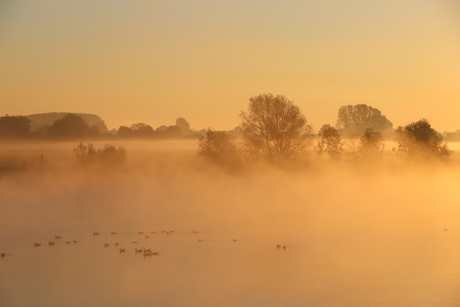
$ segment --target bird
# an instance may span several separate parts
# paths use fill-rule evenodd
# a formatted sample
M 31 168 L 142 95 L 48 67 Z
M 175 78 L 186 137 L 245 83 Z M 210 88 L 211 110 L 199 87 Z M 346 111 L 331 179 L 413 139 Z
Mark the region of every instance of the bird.
M 1 253 L 0 256 L 1 258 L 5 257 L 5 253 Z
M 119 243 L 115 242 L 115 246 L 119 246 Z
M 278 244 L 276 246 L 277 249 L 281 248 L 281 246 L 282 245 Z
M 151 234 L 155 234 L 156 232 L 155 231 L 151 231 Z
M 152 252 L 151 249 L 145 249 L 145 247 L 143 247 L 144 254 L 146 252 Z
M 119 251 L 121 253 L 125 252 L 125 249 L 124 248 L 120 248 Z
M 49 241 L 48 244 L 49 246 L 53 246 L 56 244 L 52 241 Z
M 41 243 L 34 243 L 35 248 L 36 247 L 41 246 Z
M 104 247 L 109 247 L 111 245 L 108 243 L 104 243 Z
M 236 242 L 238 240 L 234 239 L 233 238 L 233 242 Z
M 73 243 L 78 243 L 78 241 L 74 240 Z
M 201 242 L 202 240 L 203 239 L 198 239 L 198 242 Z
M 135 252 L 138 253 L 142 253 L 143 251 L 143 249 L 136 249 L 135 247 Z
M 111 235 L 113 235 L 117 234 L 117 232 L 111 231 Z
M 449 229 L 448 228 L 444 228 L 444 231 L 448 231 Z
M 284 244 L 283 249 L 286 250 L 286 245 L 285 246 Z
M 133 244 L 137 244 L 138 242 L 137 241 L 133 241 Z
M 145 236 L 146 239 L 150 238 L 150 236 L 146 235 Z
M 55 235 L 55 239 L 61 239 L 61 236 L 57 235 Z
M 93 234 L 94 236 L 99 235 L 99 232 L 94 232 L 93 230 Z
M 195 234 L 199 233 L 199 232 L 195 230 L 194 229 L 192 233 Z
M 70 241 L 66 241 L 66 244 L 70 244 L 71 242 Z
M 140 231 L 138 231 L 138 234 L 144 234 L 144 232 Z

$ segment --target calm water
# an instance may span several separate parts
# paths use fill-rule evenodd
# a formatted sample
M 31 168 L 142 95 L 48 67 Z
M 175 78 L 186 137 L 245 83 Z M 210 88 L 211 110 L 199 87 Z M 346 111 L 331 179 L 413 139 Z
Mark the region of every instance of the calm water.
M 80 235 L 67 236 L 61 232 L 62 238 L 56 240 L 51 236 L 43 238 L 41 247 L 34 247 L 33 241 L 16 242 L 14 251 L 8 252 L 0 262 L 0 306 L 256 306 L 460 306 L 460 230 L 441 230 L 434 233 L 419 235 L 392 236 L 375 238 L 336 235 L 341 238 L 323 237 L 319 234 L 309 233 L 286 236 L 289 242 L 276 242 L 264 233 L 209 232 L 178 231 L 170 235 L 155 233 L 148 239 L 136 232 L 111 235 L 109 231 L 93 237 L 92 230 L 82 231 Z M 143 247 L 158 251 L 159 255 L 148 257 L 135 253 L 134 249 Z M 287 244 L 286 250 L 276 248 L 276 243 Z M 114 242 L 127 250 L 121 254 Z M 47 246 L 49 240 L 56 241 L 56 246 Z M 65 243 L 78 239 L 78 243 Z M 104 243 L 110 243 L 110 247 L 104 247 Z

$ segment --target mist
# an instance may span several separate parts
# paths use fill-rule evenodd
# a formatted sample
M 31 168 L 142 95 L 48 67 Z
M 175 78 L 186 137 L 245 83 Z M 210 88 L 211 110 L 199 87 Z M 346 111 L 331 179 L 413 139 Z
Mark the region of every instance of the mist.
M 189 277 L 181 277 L 178 266 L 187 272 L 191 269 L 170 250 L 172 245 L 164 246 L 162 230 L 174 230 L 170 244 L 204 244 L 215 253 L 229 252 L 222 242 L 245 243 L 244 252 L 231 262 L 243 274 L 229 278 L 233 282 L 253 283 L 259 287 L 266 284 L 265 278 L 279 283 L 264 270 L 274 265 L 285 272 L 292 282 L 308 282 L 299 278 L 299 270 L 312 278 L 354 270 L 376 275 L 387 284 L 395 283 L 394 276 L 381 275 L 382 267 L 394 273 L 404 267 L 401 259 L 411 262 L 413 249 L 430 259 L 433 268 L 423 268 L 415 261 L 413 270 L 436 270 L 436 263 L 446 256 L 441 243 L 433 240 L 455 233 L 460 219 L 459 196 L 455 189 L 460 177 L 457 165 L 418 166 L 389 163 L 379 166 L 360 168 L 355 165 L 331 164 L 327 166 L 285 170 L 275 166 L 259 166 L 235 173 L 209 164 L 197 156 L 196 141 L 169 141 L 165 142 L 130 142 L 122 144 L 127 150 L 127 163 L 119 168 L 83 167 L 76 162 L 72 152 L 75 143 L 60 143 L 10 144 L 5 152 L 22 158 L 33 159 L 40 153 L 48 158 L 47 166 L 3 173 L 0 177 L 0 214 L 3 218 L 0 227 L 1 250 L 7 253 L 6 260 L 30 253 L 35 241 L 45 244 L 59 234 L 68 240 L 92 240 L 93 231 L 100 233 L 101 239 L 96 240 L 99 250 L 105 242 L 141 240 L 141 246 L 160 248 L 160 255 L 169 259 L 173 275 L 170 287 L 163 285 L 162 291 L 171 294 L 172 288 L 186 284 Z M 327 288 L 340 296 L 351 289 L 334 278 L 311 290 L 316 296 Z M 299 268 L 295 269 L 276 257 L 276 244 L 288 246 L 284 252 Z M 67 282 L 68 275 L 63 271 L 54 273 L 48 286 L 55 291 L 58 283 Z M 190 305 L 235 302 L 231 300 L 195 298 Z M 73 260 L 73 265 L 79 267 L 82 260 L 68 254 L 56 264 L 66 267 L 66 257 Z M 133 273 L 122 269 L 120 279 L 134 281 Z M 206 270 L 201 277 L 206 285 L 216 277 Z M 365 277 L 358 274 L 352 285 L 365 286 Z M 138 232 L 155 233 L 152 241 L 137 236 Z M 175 302 L 181 304 L 192 295 L 188 292 Z M 217 260 L 208 260 L 207 264 L 216 270 Z M 110 236 L 111 231 L 135 238 Z M 447 270 L 451 262 L 442 261 L 442 271 Z M 396 294 L 392 303 L 406 301 Z M 3 292 L 5 296 L 14 302 L 14 295 Z M 36 269 L 30 262 L 23 270 Z M 129 255 L 136 246 L 128 245 Z M 220 289 L 222 295 L 229 295 Z

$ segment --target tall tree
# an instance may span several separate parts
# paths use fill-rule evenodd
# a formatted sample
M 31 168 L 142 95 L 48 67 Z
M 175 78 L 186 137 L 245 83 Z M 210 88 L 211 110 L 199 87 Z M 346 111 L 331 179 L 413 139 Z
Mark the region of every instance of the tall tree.
M 364 104 L 359 104 L 357 105 L 350 105 L 342 106 L 339 108 L 337 121 L 336 126 L 339 129 L 356 130 L 362 133 L 368 128 L 372 128 L 376 131 L 382 131 L 390 129 L 393 127 L 393 124 L 382 114 L 380 110 Z
M 242 111 L 239 116 L 242 119 L 241 126 L 243 130 L 243 134 L 248 146 L 258 154 L 270 161 L 277 161 L 290 160 L 302 153 L 308 144 L 309 137 L 312 132 L 312 127 L 307 122 L 299 107 L 294 105 L 292 101 L 281 95 L 275 96 L 269 93 L 256 96 L 250 98 L 247 112 Z
M 452 153 L 452 151 L 448 149 L 447 144 L 443 142 L 443 137 L 434 129 L 431 126 L 427 119 L 423 119 L 409 124 L 403 127 L 398 127 L 396 131 L 397 153 L 399 156 L 409 160 L 440 160 L 444 161 L 448 159 Z

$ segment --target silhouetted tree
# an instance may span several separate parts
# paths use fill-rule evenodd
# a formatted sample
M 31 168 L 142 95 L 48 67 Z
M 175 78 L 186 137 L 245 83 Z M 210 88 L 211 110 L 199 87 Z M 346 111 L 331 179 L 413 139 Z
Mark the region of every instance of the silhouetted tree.
M 436 130 L 432 128 L 427 119 L 423 119 L 412 123 L 403 127 L 398 127 L 396 131 L 396 139 L 398 146 L 396 151 L 399 156 L 409 160 L 440 160 L 444 161 L 448 159 L 453 152 L 447 148 L 447 144 L 443 142 L 443 138 Z
M 176 119 L 176 126 L 183 128 L 190 129 L 190 125 L 184 118 L 180 117 Z
M 342 106 L 339 108 L 337 121 L 336 126 L 339 129 L 352 130 L 356 130 L 361 134 L 368 128 L 372 128 L 376 131 L 383 131 L 392 128 L 393 124 L 383 115 L 382 115 L 380 110 L 364 104 L 360 104 L 356 105 L 350 105 Z
M 280 95 L 276 96 L 269 93 L 249 98 L 248 112 L 241 111 L 240 116 L 242 120 L 241 126 L 243 130 L 243 134 L 249 150 L 270 161 L 284 161 L 293 159 L 303 153 L 307 146 L 312 130 L 312 126 L 308 125 L 305 116 L 301 113 L 300 109 L 284 96 Z
M 327 153 L 331 160 L 340 160 L 343 152 L 343 144 L 338 130 L 333 127 L 329 125 L 324 125 L 319 132 L 321 138 L 318 142 L 316 148 L 317 153 L 321 156 L 323 153 Z
M 97 152 L 93 145 L 94 144 L 89 143 L 88 145 L 84 145 L 81 141 L 77 146 L 77 147 L 73 149 L 77 159 L 79 163 L 84 164 L 93 163 L 96 161 L 97 157 Z
M 205 137 L 201 137 L 198 142 L 198 155 L 203 158 L 207 160 L 220 165 L 229 166 L 235 166 L 241 162 L 241 152 L 236 143 L 234 138 L 225 132 L 221 131 L 213 131 L 209 128 Z
M 0 138 L 25 138 L 30 135 L 31 127 L 31 120 L 24 116 L 11 116 L 7 115 L 0 118 Z
M 124 126 L 120 126 L 117 131 L 117 135 L 120 137 L 124 138 L 128 138 L 133 136 L 133 132 L 131 128 Z
M 151 137 L 154 135 L 154 131 L 152 127 L 149 125 L 142 123 L 137 123 L 132 125 L 131 124 L 130 128 L 132 131 L 132 135 L 136 137 L 145 138 Z
M 164 132 L 163 130 L 162 136 L 168 138 L 178 138 L 182 137 L 182 132 L 180 128 L 181 127 L 175 126 L 169 126 Z
M 383 155 L 384 147 L 384 142 L 382 136 L 382 132 L 374 131 L 373 128 L 367 128 L 363 136 L 360 137 L 358 148 L 358 158 L 362 161 L 375 162 L 381 159 Z
M 88 135 L 89 128 L 87 122 L 81 117 L 77 115 L 69 113 L 62 118 L 56 121 L 50 126 L 49 133 L 51 137 L 63 139 L 74 139 L 84 137 Z
M 190 125 L 184 118 L 180 117 L 176 119 L 176 126 L 180 128 L 183 136 L 188 136 L 196 133 L 194 131 L 190 129 Z

